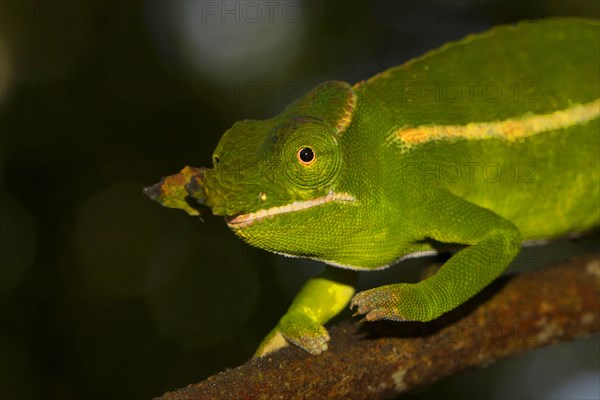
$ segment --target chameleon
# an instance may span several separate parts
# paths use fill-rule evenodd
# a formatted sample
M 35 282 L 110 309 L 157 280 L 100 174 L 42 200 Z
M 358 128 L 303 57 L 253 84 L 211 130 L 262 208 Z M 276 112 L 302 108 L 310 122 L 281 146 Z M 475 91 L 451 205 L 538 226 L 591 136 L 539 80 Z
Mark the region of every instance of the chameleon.
M 326 81 L 300 97 L 271 119 L 237 121 L 221 138 L 212 156 L 212 168 L 186 167 L 145 190 L 146 194 L 166 207 L 179 208 L 194 216 L 209 212 L 224 217 L 229 228 L 248 244 L 281 255 L 319 260 L 326 265 L 323 271 L 305 283 L 284 315 L 259 346 L 254 356 L 263 356 L 291 343 L 315 355 L 328 349 L 329 335 L 324 325 L 350 304 L 364 320 L 431 321 L 467 301 L 500 275 L 516 257 L 524 244 L 592 230 L 600 224 L 600 24 L 594 19 L 552 18 L 497 27 L 443 46 L 353 85 L 340 81 Z M 415 283 L 395 283 L 355 293 L 357 272 L 384 269 L 406 258 L 444 251 L 445 245 L 456 249 L 434 275 Z

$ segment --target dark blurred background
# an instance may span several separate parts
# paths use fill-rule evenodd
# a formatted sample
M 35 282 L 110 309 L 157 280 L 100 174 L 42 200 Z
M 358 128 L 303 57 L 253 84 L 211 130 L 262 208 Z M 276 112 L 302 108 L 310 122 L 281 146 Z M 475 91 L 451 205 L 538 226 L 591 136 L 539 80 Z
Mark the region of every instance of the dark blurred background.
M 268 118 L 315 85 L 330 78 L 356 83 L 446 42 L 500 24 L 552 16 L 599 17 L 599 1 L 450 1 L 446 2 L 392 1 L 270 1 L 3 1 L 0 13 L 0 399 L 146 399 L 203 379 L 216 372 L 246 362 L 265 333 L 275 324 L 304 280 L 321 268 L 317 263 L 288 259 L 248 247 L 230 233 L 221 218 L 209 217 L 203 223 L 178 211 L 163 208 L 142 195 L 142 188 L 186 166 L 209 166 L 212 151 L 223 132 L 237 120 Z M 600 398 L 598 337 L 550 348 L 461 375 L 416 394 L 411 398 Z M 515 268 L 532 268 L 597 246 L 597 235 L 583 245 L 565 241 L 526 251 Z M 413 261 L 361 278 L 361 288 L 414 277 L 420 263 Z

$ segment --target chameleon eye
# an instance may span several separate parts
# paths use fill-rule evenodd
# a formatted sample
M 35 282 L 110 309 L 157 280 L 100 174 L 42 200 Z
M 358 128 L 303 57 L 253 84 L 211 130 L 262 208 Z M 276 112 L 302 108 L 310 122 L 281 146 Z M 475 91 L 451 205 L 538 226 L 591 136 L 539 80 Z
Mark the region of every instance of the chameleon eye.
M 297 156 L 298 160 L 303 164 L 307 166 L 313 163 L 315 159 L 315 155 L 313 150 L 311 148 L 307 147 L 303 147 L 298 151 Z
M 278 148 L 277 154 L 280 158 L 281 172 L 296 189 L 313 189 L 319 187 L 323 188 L 331 184 L 337 177 L 342 163 L 341 150 L 338 144 L 335 131 L 327 127 L 310 123 L 306 123 L 295 130 L 293 134 L 283 138 L 281 147 Z

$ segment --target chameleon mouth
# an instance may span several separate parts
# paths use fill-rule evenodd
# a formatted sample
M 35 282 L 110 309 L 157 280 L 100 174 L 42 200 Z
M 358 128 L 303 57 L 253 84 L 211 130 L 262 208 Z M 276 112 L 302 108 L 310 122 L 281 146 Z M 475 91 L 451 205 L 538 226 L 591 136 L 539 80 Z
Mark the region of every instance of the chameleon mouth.
M 331 190 L 327 195 L 310 200 L 298 201 L 284 205 L 259 210 L 255 212 L 226 217 L 226 221 L 228 226 L 233 229 L 239 229 L 247 227 L 255 223 L 274 216 L 308 209 L 314 207 L 324 204 L 334 202 L 352 202 L 357 200 L 354 197 L 346 193 L 335 193 Z

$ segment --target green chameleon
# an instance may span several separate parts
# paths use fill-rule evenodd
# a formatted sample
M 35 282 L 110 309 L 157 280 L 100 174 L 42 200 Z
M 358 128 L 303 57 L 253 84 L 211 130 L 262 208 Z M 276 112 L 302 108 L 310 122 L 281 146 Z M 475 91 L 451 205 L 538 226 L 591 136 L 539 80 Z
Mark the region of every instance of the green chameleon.
M 238 121 L 222 137 L 213 155 L 213 168 L 186 168 L 144 191 L 164 206 L 182 209 L 194 216 L 209 208 L 214 215 L 224 216 L 228 226 L 248 244 L 282 255 L 319 260 L 327 264 L 325 271 L 306 282 L 287 312 L 260 345 L 255 355 L 262 356 L 291 343 L 315 355 L 327 349 L 328 333 L 323 325 L 349 304 L 368 320 L 430 321 L 464 303 L 502 273 L 519 253 L 521 244 L 590 230 L 600 223 L 600 43 L 599 21 L 576 19 L 550 19 L 499 27 L 452 43 L 354 85 L 331 80 L 318 86 L 271 119 Z M 434 275 L 418 283 L 396 283 L 353 294 L 357 271 L 383 269 L 407 257 L 432 253 L 448 245 L 459 248 Z

